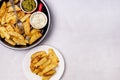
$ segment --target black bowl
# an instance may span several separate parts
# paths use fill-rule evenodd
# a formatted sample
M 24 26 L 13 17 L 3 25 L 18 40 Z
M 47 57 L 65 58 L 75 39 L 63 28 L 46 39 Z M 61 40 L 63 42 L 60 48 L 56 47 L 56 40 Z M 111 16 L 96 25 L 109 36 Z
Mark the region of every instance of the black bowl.
M 33 44 L 24 46 L 19 45 L 13 46 L 6 42 L 4 39 L 0 38 L 0 43 L 6 47 L 11 48 L 9 49 L 20 50 L 24 50 L 32 48 L 39 44 L 45 37 L 48 32 L 50 25 L 50 19 L 51 21 L 50 17 L 50 13 L 48 8 L 46 4 L 43 0 L 37 0 L 39 5 L 39 3 L 42 3 L 43 5 L 42 13 L 43 12 L 46 14 L 48 21 L 46 25 L 42 30 L 41 28 L 42 33 L 42 37 L 35 41 Z M 10 0 L 1 0 L 0 3 L 0 7 L 4 1 L 8 2 Z M 37 8 L 36 11 L 38 10 Z

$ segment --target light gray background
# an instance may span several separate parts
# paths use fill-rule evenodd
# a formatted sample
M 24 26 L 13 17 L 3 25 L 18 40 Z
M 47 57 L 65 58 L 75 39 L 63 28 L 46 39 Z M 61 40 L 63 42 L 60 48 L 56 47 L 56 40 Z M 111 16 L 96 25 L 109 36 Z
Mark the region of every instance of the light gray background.
M 60 80 L 120 80 L 120 28 L 120 0 L 45 0 L 49 7 L 51 12 L 52 18 L 52 23 L 51 28 L 47 36 L 44 41 L 39 45 L 46 44 L 51 45 L 59 49 L 64 56 L 66 63 L 66 70 L 64 75 L 62 79 Z M 7 48 L 1 45 L 0 46 L 0 80 L 27 80 L 23 74 L 22 69 L 22 61 L 25 56 L 29 50 L 23 51 L 15 51 Z

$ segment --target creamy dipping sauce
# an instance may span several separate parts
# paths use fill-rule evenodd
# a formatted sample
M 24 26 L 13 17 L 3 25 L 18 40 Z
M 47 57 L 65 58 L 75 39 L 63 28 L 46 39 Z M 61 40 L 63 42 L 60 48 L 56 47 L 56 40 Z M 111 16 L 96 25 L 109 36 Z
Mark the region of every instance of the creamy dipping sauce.
M 30 22 L 33 28 L 40 29 L 44 27 L 45 27 L 45 26 L 47 23 L 47 16 L 42 12 L 36 12 L 32 14 L 30 18 Z

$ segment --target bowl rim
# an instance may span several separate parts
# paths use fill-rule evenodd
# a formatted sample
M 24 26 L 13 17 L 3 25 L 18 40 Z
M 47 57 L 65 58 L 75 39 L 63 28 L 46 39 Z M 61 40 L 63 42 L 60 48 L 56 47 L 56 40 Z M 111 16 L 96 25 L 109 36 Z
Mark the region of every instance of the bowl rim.
M 31 24 L 33 28 L 37 29 L 41 29 L 45 27 L 48 21 L 46 14 L 40 11 L 38 11 L 34 12 L 32 15 L 31 13 L 30 20 L 30 24 Z M 35 28 L 35 27 L 32 23 L 32 17 L 37 14 L 42 14 L 44 16 L 45 20 L 45 24 L 40 28 Z
M 7 45 L 3 42 L 0 40 L 0 44 L 1 44 L 6 47 L 10 49 L 17 50 L 18 51 L 27 50 L 32 48 L 36 46 L 42 41 L 43 41 L 43 40 L 46 36 L 49 30 L 51 23 L 51 17 L 49 9 L 46 3 L 44 2 L 46 1 L 41 0 L 41 1 L 44 5 L 47 11 L 49 20 L 48 25 L 48 27 L 45 33 L 39 41 L 34 44 L 31 45 L 27 47 L 22 47 L 24 48 L 20 47 L 22 48 L 12 47 Z
M 31 11 L 25 11 L 22 6 L 22 4 L 23 0 L 20 0 L 20 8 L 21 8 L 23 12 L 27 13 L 31 13 L 35 11 L 37 8 L 38 4 L 37 0 L 34 0 L 36 4 L 36 7 Z

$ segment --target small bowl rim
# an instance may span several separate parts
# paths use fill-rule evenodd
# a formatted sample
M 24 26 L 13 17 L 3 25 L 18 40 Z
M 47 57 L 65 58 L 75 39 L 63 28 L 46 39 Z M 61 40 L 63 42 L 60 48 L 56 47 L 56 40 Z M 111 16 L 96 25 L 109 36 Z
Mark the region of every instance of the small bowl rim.
M 30 13 L 34 12 L 37 8 L 38 7 L 38 3 L 37 0 L 34 0 L 36 4 L 36 7 L 31 11 L 25 11 L 22 6 L 22 2 L 25 0 L 20 0 L 20 6 L 21 10 L 25 12 L 26 13 Z
M 31 24 L 33 28 L 37 29 L 41 29 L 44 28 L 46 25 L 48 21 L 46 14 L 43 12 L 37 11 L 33 13 L 32 13 L 30 17 L 30 24 Z M 41 14 L 44 15 L 44 16 L 46 20 L 45 24 L 42 26 L 42 28 L 35 28 L 32 23 L 31 20 L 32 20 L 32 16 L 37 14 Z

